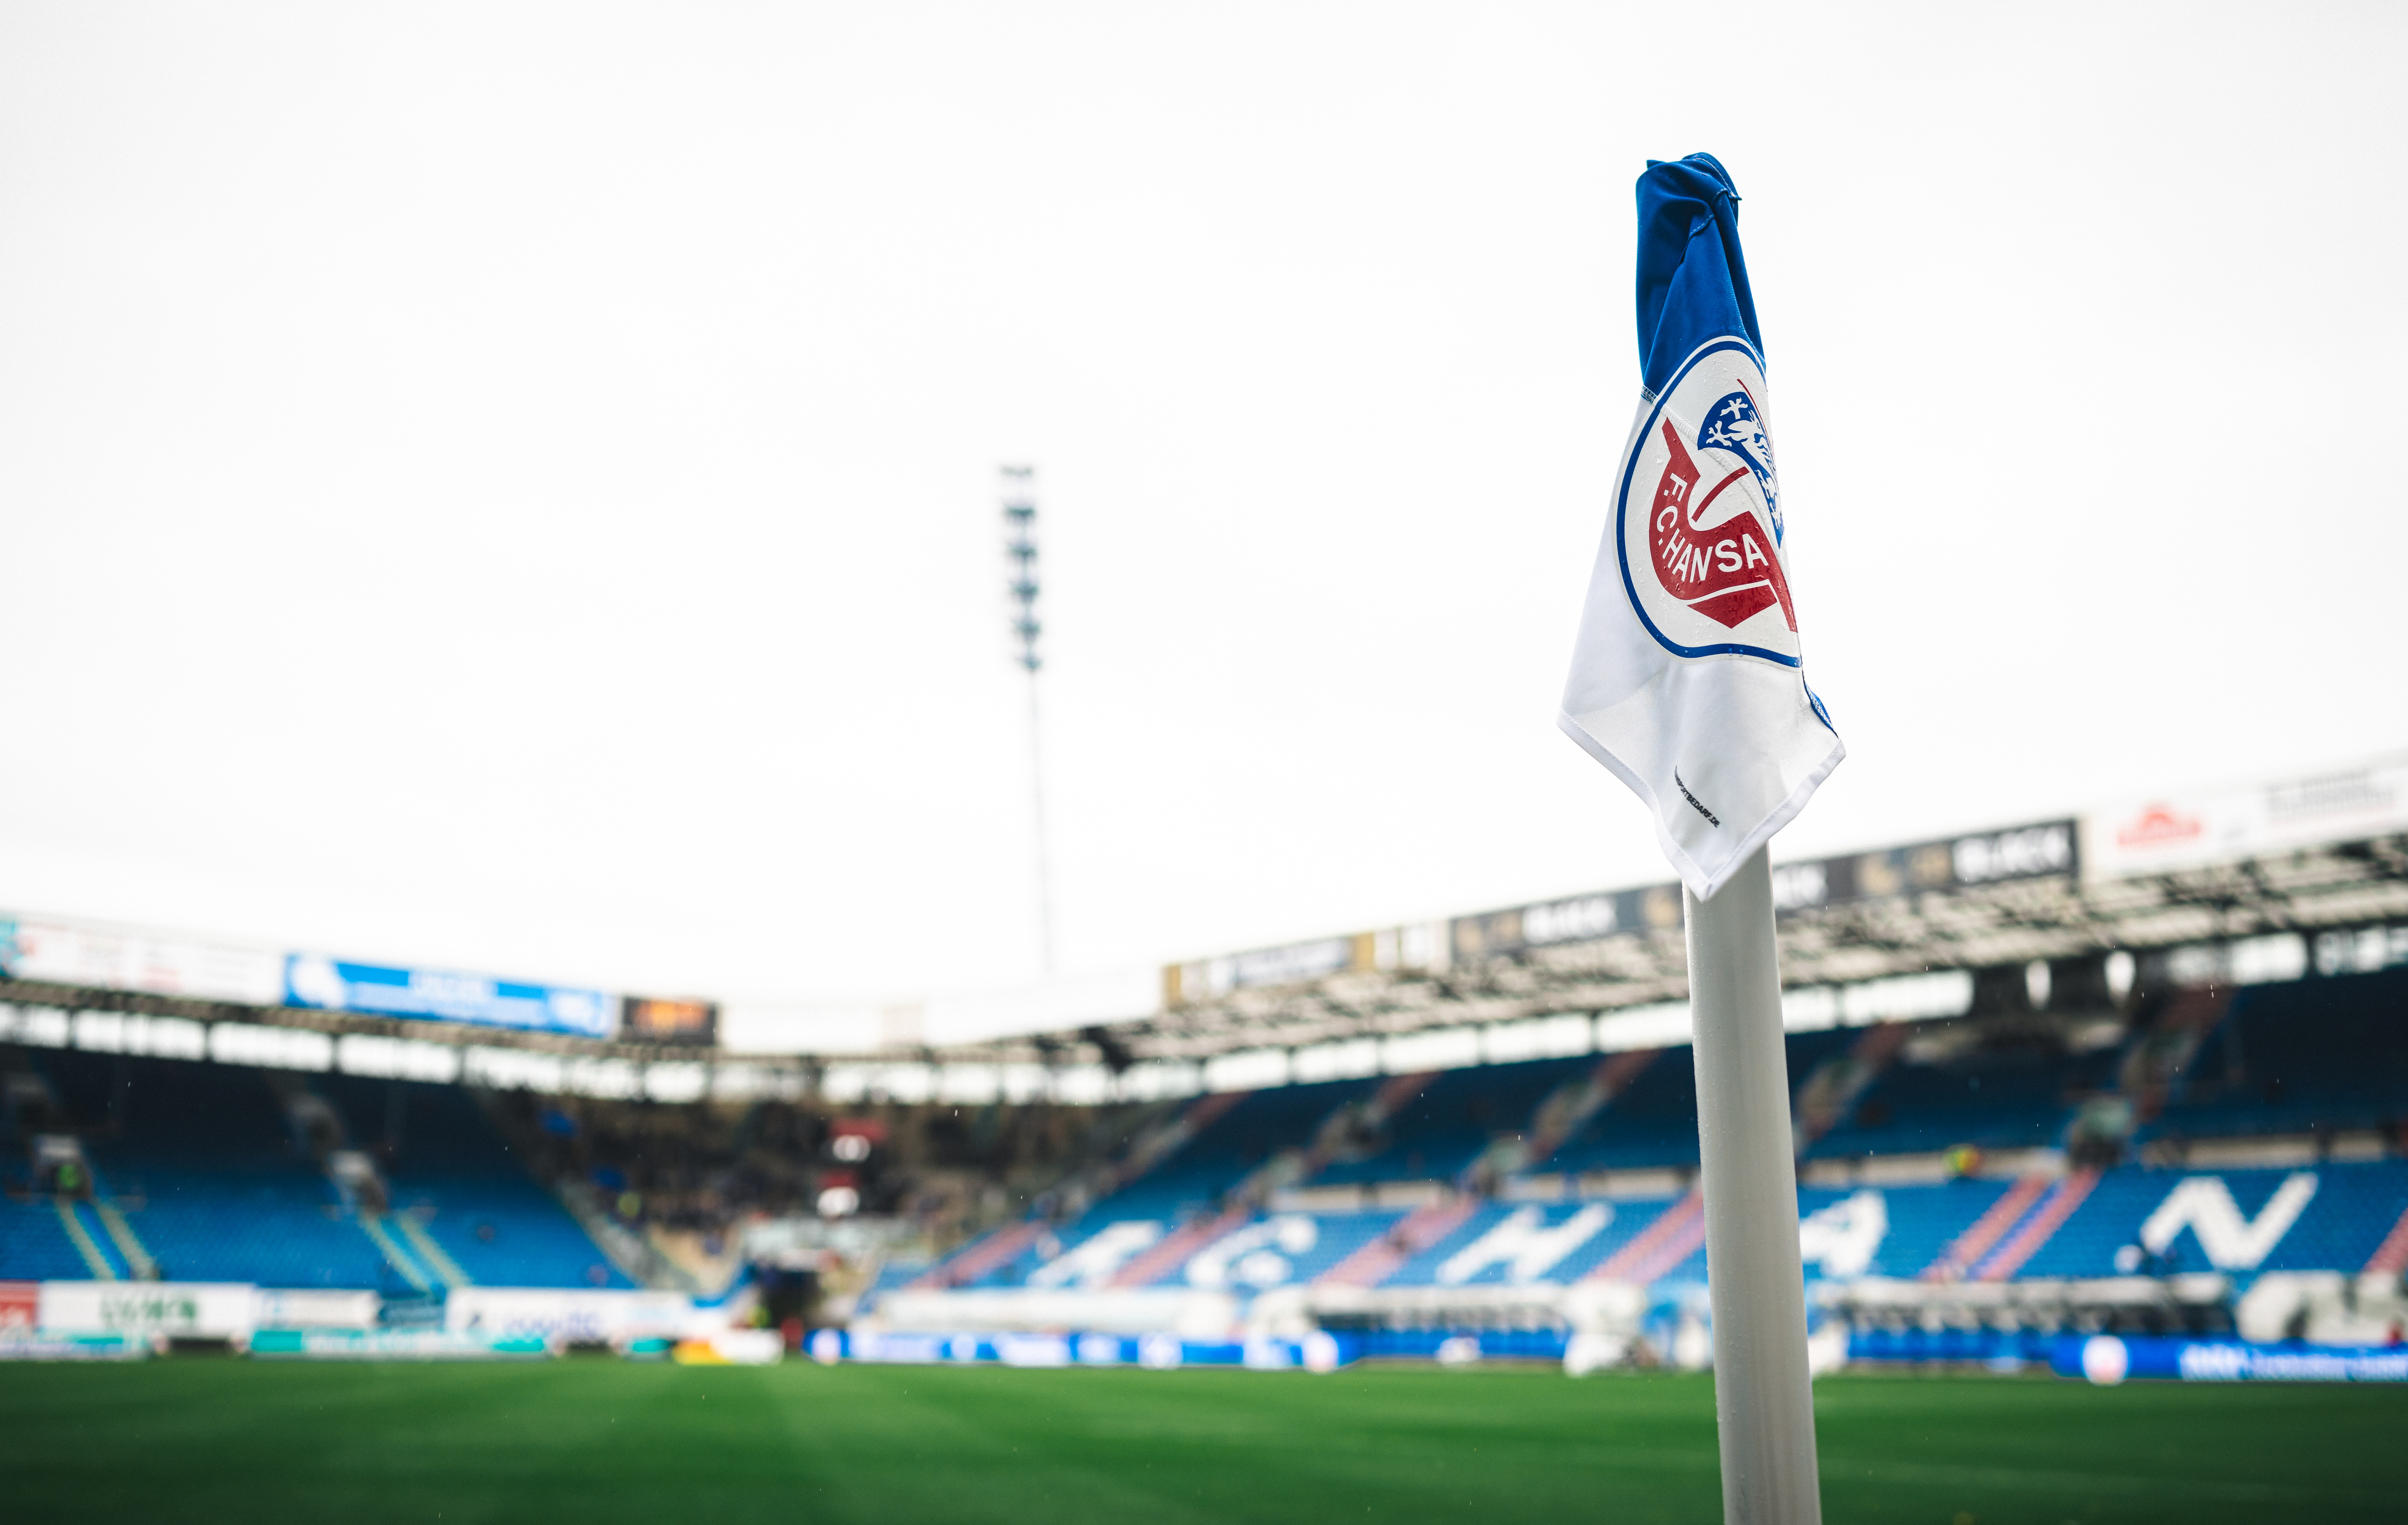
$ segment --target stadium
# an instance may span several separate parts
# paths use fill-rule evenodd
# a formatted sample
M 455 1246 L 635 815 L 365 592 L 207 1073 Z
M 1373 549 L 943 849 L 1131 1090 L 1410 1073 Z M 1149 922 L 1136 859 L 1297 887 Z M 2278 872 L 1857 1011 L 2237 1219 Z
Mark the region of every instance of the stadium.
M 2395 656 L 2408 527 L 2394 477 L 2408 235 L 2408 12 L 2341 5 L 1974 8 L 1340 1 L 1199 7 L 1056 0 L 426 6 L 16 0 L 0 17 L 0 1523 L 238 1518 L 1033 1524 L 1446 1520 L 2058 1525 L 2408 1518 L 2408 736 Z
M 0 1218 L 9 1355 L 83 1364 L 239 1354 L 255 1362 L 557 1363 L 798 1367 L 805 1389 L 863 1372 L 860 1403 L 900 1403 L 879 1372 L 933 1372 L 970 1404 L 1013 1401 L 981 1382 L 1393 1380 L 1422 1371 L 1523 1384 L 1479 1402 L 1523 1403 L 1529 1372 L 1649 1373 L 1676 1408 L 1713 1358 L 1676 891 L 1649 885 L 1171 965 L 1154 1010 L 1026 1037 L 839 1055 L 731 1052 L 714 1003 L 566 991 L 20 916 L 6 943 L 7 1192 Z M 2395 758 L 1779 868 L 1787 1050 L 1814 1363 L 1828 1379 L 1953 1370 L 2097 1385 L 2408 1381 L 2408 762 Z M 1369 1389 L 1410 1433 L 1422 1393 Z M 1109 1388 L 1043 1402 L 1151 1404 Z M 1258 1401 L 1198 1385 L 1160 1402 Z

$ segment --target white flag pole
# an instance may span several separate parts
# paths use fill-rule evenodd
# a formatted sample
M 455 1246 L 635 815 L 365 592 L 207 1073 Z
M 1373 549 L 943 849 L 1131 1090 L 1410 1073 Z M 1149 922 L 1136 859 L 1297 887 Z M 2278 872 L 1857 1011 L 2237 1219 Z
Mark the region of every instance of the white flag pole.
M 1714 1371 L 1725 1518 L 1728 1525 L 1819 1525 L 1821 1516 L 1800 1253 L 1791 1119 L 1768 850 L 1760 848 L 1708 902 L 1684 893 L 1712 1309 Z

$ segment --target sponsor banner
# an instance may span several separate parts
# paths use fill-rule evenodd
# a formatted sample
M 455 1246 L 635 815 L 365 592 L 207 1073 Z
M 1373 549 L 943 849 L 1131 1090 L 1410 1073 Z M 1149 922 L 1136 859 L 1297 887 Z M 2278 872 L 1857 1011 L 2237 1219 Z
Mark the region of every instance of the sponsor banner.
M 146 1359 L 151 1352 L 149 1340 L 121 1334 L 64 1334 L 0 1330 L 0 1361 L 127 1361 Z
M 1681 931 L 1683 913 L 1682 887 L 1676 883 L 1581 896 L 1455 919 L 1450 924 L 1450 939 L 1455 957 L 1467 960 L 1564 943 L 1595 941 L 1614 934 Z
M 262 1329 L 252 1336 L 248 1353 L 254 1359 L 351 1361 L 478 1361 L 546 1359 L 551 1351 L 544 1338 L 535 1335 L 501 1336 L 427 1330 Z
M 1784 917 L 1828 906 L 1936 891 L 1952 891 L 2007 881 L 2072 877 L 2080 866 L 2080 834 L 2074 820 L 2044 821 L 1826 859 L 1775 865 L 1772 871 L 1776 915 Z M 1456 919 L 1449 926 L 1455 956 L 1469 959 L 1632 934 L 1679 932 L 1683 916 L 1682 886 L 1668 884 L 1574 897 Z
M 294 1006 L 556 1033 L 593 1038 L 611 1037 L 617 1013 L 615 1001 L 599 991 L 506 981 L 473 974 L 394 968 L 348 962 L 315 955 L 294 955 L 285 962 L 284 1002 Z
M 35 1282 L 11 1281 L 0 1283 L 0 1335 L 14 1331 L 31 1330 L 38 1325 L 40 1285 Z
M 680 1340 L 669 1348 L 669 1360 L 680 1365 L 773 1365 L 781 1362 L 784 1355 L 783 1338 L 778 1331 L 766 1329 L 731 1329 L 715 1332 L 707 1337 Z
M 2408 755 L 2239 786 L 2126 801 L 2085 818 L 2085 868 L 2096 877 L 2118 877 L 2173 871 L 2327 843 L 2356 841 L 2408 831 Z
M 278 1005 L 285 985 L 281 954 L 78 924 L 55 919 L 0 919 L 0 972 L 14 979 L 262 1005 Z
M 1088 1367 L 1139 1367 L 1162 1370 L 1189 1366 L 1332 1372 L 1361 1359 L 1364 1342 L 1354 1334 L 1315 1332 L 1299 1339 L 1193 1340 L 1161 1333 L 1135 1337 L 1112 1333 L 909 1333 L 824 1329 L 813 1333 L 807 1349 L 812 1360 L 827 1365 L 839 1361 L 898 1364 L 987 1364 L 1040 1368 Z
M 1369 934 L 1333 937 L 1249 951 L 1205 961 L 1165 967 L 1165 1003 L 1170 1007 L 1242 990 L 1305 983 L 1348 970 L 1372 967 L 1374 939 Z
M 716 1004 L 696 1000 L 654 998 L 629 996 L 622 1001 L 619 1034 L 624 1041 L 688 1045 L 711 1045 L 717 1043 L 719 1009 Z
M 207 1338 L 244 1338 L 255 1329 L 256 1289 L 249 1283 L 48 1281 L 40 1285 L 37 1323 L 45 1333 L 123 1333 L 128 1335 Z
M 373 1290 L 259 1290 L 256 1294 L 253 1325 L 259 1331 L 331 1330 L 354 1331 L 374 1328 L 379 1323 L 382 1299 Z
M 694 1301 L 688 1294 L 655 1291 L 495 1288 L 469 1286 L 453 1289 L 445 1299 L 446 1332 L 498 1337 L 530 1337 L 579 1343 L 623 1341 L 650 1336 L 680 1336 L 695 1318 Z
M 2057 1375 L 2112 1387 L 2130 1378 L 2214 1382 L 2408 1382 L 2408 1347 L 2322 1347 L 2253 1344 L 2228 1340 L 2199 1340 L 2167 1336 L 2061 1336 L 2051 1349 L 2051 1367 Z
M 897 1290 L 882 1293 L 875 1305 L 879 1322 L 889 1330 L 920 1333 L 968 1329 L 1031 1332 L 1080 1328 L 1100 1333 L 1135 1335 L 1161 1332 L 1194 1339 L 1225 1333 L 1239 1319 L 1239 1305 L 1226 1291 L 1188 1288 L 1054 1288 L 1040 1287 L 952 1290 Z
M 1776 914 L 1783 918 L 1832 905 L 2019 880 L 2071 877 L 2081 867 L 2081 834 L 2077 821 L 2065 818 L 1819 860 L 1776 865 L 1772 872 Z M 1446 948 L 1454 959 L 1470 960 L 1621 936 L 1681 932 L 1684 914 L 1682 885 L 1670 883 L 1578 895 L 1454 919 L 1445 925 Z M 1165 1003 L 1168 1008 L 1252 987 L 1306 982 L 1345 970 L 1387 965 L 1380 951 L 1381 934 L 1322 940 L 1166 968 Z
M 2075 821 L 2068 818 L 1816 861 L 1778 865 L 1773 870 L 1777 913 L 1792 913 L 1825 905 L 1882 899 L 1926 891 L 1969 889 L 1998 882 L 2072 877 L 2079 869 L 2079 832 Z

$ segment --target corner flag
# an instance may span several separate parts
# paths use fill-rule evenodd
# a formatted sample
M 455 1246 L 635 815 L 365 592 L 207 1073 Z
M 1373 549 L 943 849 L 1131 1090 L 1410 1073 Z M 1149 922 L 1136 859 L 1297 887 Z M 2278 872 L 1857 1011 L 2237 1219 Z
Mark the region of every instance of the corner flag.
M 1612 508 L 1592 577 L 1558 725 L 1641 797 L 1653 811 L 1660 847 L 1693 893 L 1705 901 L 1800 809 L 1845 750 L 1806 680 L 1786 559 L 1784 518 L 1770 440 L 1762 347 L 1736 227 L 1738 196 L 1727 171 L 1701 152 L 1677 162 L 1652 161 L 1639 180 L 1638 320 L 1643 379 L 1636 422 L 1614 480 Z

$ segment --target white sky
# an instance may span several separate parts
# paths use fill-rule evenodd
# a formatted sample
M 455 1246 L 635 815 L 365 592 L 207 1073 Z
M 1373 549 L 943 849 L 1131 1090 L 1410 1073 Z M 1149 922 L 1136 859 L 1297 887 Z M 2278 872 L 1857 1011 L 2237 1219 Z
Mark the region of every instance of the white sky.
M 1636 379 L 1630 184 L 1645 159 L 1709 149 L 1733 170 L 1765 333 L 1808 664 L 1852 755 L 1775 850 L 1793 857 L 2058 813 L 2100 797 L 2353 755 L 2408 741 L 2401 650 L 2408 13 L 2394 6 L 1817 9 L 1576 5 L 125 6 L 13 3 L 0 9 L 0 904 L 618 989 L 847 1001 L 1018 985 L 1037 973 L 1021 689 L 1007 658 L 994 468 L 1040 467 L 1061 962 L 1091 973 L 1667 877 L 1638 805 L 1551 723 Z

